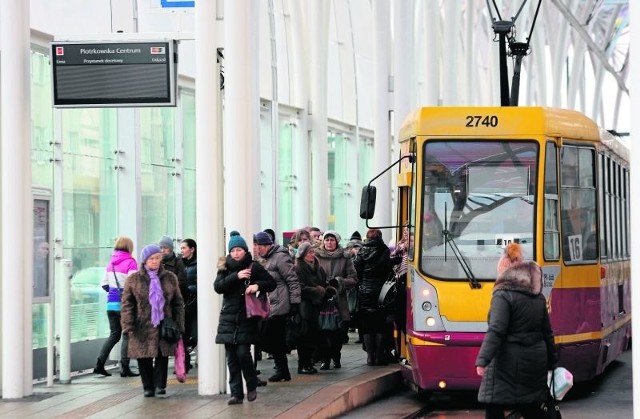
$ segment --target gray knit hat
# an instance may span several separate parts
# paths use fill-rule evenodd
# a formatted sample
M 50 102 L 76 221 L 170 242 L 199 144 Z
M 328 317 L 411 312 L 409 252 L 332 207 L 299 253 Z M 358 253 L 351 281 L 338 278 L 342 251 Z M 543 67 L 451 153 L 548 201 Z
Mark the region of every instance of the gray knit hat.
M 164 235 L 166 236 L 162 236 L 158 243 L 158 244 L 161 248 L 164 247 L 169 248 L 172 250 L 174 249 L 174 245 L 173 241 L 171 237 Z
M 311 243 L 307 242 L 302 242 L 299 246 L 295 257 L 298 259 L 303 259 L 308 252 L 312 247 Z

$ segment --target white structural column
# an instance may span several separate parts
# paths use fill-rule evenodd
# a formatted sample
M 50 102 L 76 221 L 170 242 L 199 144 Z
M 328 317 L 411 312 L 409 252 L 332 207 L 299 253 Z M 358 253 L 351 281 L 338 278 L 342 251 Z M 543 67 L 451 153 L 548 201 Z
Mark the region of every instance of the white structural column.
M 311 223 L 324 231 L 327 227 L 329 212 L 328 158 L 327 121 L 327 93 L 328 31 L 330 2 L 326 0 L 307 0 L 308 49 L 309 77 L 310 82 L 308 107 L 309 119 L 309 139 L 311 143 L 312 190 L 311 213 Z
M 375 164 L 373 174 L 375 175 L 388 167 L 392 159 L 391 154 L 392 147 L 390 135 L 390 122 L 389 118 L 390 102 L 389 82 L 391 70 L 390 66 L 391 58 L 391 34 L 390 23 L 391 6 L 389 0 L 378 0 L 372 3 L 373 8 L 375 37 L 374 62 L 374 127 L 375 131 L 374 146 Z M 394 225 L 397 221 L 392 218 L 392 200 L 386 198 L 392 194 L 392 176 L 385 174 L 376 180 L 376 186 L 382 193 L 376 205 L 377 218 L 381 225 Z M 390 241 L 392 232 L 386 228 L 383 232 L 385 241 Z M 391 175 L 397 171 L 390 171 Z
M 444 47 L 442 51 L 443 57 L 443 104 L 446 106 L 461 105 L 458 89 L 459 79 L 464 79 L 461 75 L 470 69 L 461 69 L 458 64 L 459 60 L 462 61 L 462 57 L 459 57 L 460 47 L 460 42 L 462 7 L 462 1 L 450 1 L 443 4 L 446 23 L 443 28 L 444 39 L 442 40 Z M 472 55 L 470 52 L 466 55 Z
M 226 0 L 224 4 L 225 67 L 224 120 L 223 127 L 224 137 L 225 175 L 225 214 L 226 238 L 231 230 L 237 230 L 249 243 L 252 236 L 260 227 L 259 209 L 260 205 L 260 186 L 259 131 L 260 120 L 258 51 L 259 45 L 259 9 L 252 0 Z
M 426 102 L 421 104 L 425 106 L 436 106 L 441 104 L 440 85 L 442 40 L 440 36 L 439 37 L 441 24 L 440 10 L 438 2 L 429 1 L 423 3 L 424 10 L 425 30 L 424 50 L 426 51 L 425 58 L 425 62 L 420 65 L 425 75 L 426 91 Z
M 223 235 L 223 184 L 222 139 L 220 125 L 219 69 L 217 65 L 216 12 L 216 0 L 200 0 L 196 3 L 195 11 L 196 93 L 195 97 L 196 125 L 196 216 L 199 260 L 198 291 L 198 394 L 203 395 L 211 395 L 223 393 L 225 388 L 226 365 L 224 361 L 224 348 L 214 343 L 221 305 L 221 297 L 212 291 L 212 281 L 215 277 L 217 256 L 224 254 Z
M 415 87 L 413 66 L 414 48 L 413 40 L 414 16 L 414 0 L 395 0 L 393 4 L 394 8 L 393 14 L 394 18 L 393 40 L 394 82 L 394 98 L 393 103 L 395 140 L 397 141 L 402 123 L 409 113 L 415 106 L 413 99 L 412 91 Z
M 30 30 L 28 1 L 2 1 L 0 5 L 0 45 L 2 57 L 2 70 L 0 74 L 0 135 L 1 219 L 2 255 L 0 260 L 2 292 L 2 399 L 13 399 L 31 395 L 33 390 L 32 346 L 33 252 L 33 210 L 31 164 L 30 103 Z

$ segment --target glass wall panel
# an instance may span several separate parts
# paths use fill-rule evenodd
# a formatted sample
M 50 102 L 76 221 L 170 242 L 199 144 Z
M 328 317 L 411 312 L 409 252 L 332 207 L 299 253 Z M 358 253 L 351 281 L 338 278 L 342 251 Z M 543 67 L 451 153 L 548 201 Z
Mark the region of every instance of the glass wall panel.
M 151 243 L 157 242 L 162 235 L 172 235 L 175 230 L 175 153 L 174 108 L 140 108 L 141 166 L 141 188 L 142 200 L 141 207 L 142 221 L 142 246 Z
M 337 231 L 340 235 L 344 236 L 348 234 L 348 229 L 346 212 L 348 208 L 347 195 L 349 191 L 347 187 L 348 181 L 347 177 L 349 165 L 348 166 L 347 140 L 344 135 L 329 133 L 328 160 L 328 168 L 330 197 L 329 212 L 328 229 Z M 346 243 L 343 239 L 342 246 Z
M 49 58 L 43 54 L 31 52 L 31 71 L 32 75 L 31 90 L 31 111 L 32 159 L 32 181 L 34 186 L 50 190 L 53 186 L 53 166 L 51 162 L 53 155 L 52 141 L 54 141 L 52 103 Z
M 373 151 L 373 139 L 371 138 L 362 137 L 358 143 L 358 184 L 353 190 L 359 197 L 361 193 L 362 187 L 366 186 L 373 177 L 373 168 L 375 159 Z M 361 233 L 367 231 L 366 221 L 358 217 L 358 224 L 357 228 Z M 354 210 L 359 211 L 359 207 Z
M 53 119 L 49 57 L 36 51 L 31 51 L 31 126 L 32 156 L 32 184 L 42 192 L 47 191 L 51 195 L 53 187 L 53 147 L 52 143 L 54 139 L 53 132 Z M 48 304 L 34 304 L 32 310 L 32 324 L 33 330 L 32 343 L 33 349 L 46 347 L 47 341 L 47 310 Z M 38 251 L 34 246 L 34 252 Z
M 295 191 L 297 190 L 297 177 L 294 166 L 294 128 L 289 121 L 280 120 L 280 133 L 278 155 L 279 200 L 276 206 L 279 219 L 279 226 L 281 231 L 290 231 L 298 229 L 304 226 L 299 226 L 293 225 L 294 198 Z
M 109 259 L 114 241 L 118 234 L 117 205 L 117 173 L 113 168 L 115 164 L 115 156 L 113 152 L 117 147 L 117 118 L 115 109 L 75 109 L 62 111 L 63 169 L 63 219 L 64 257 L 72 260 L 73 272 L 71 283 L 71 342 L 109 336 L 109 328 L 106 313 L 106 294 L 100 286 L 106 264 Z
M 183 136 L 183 174 L 182 178 L 183 184 L 183 227 L 183 238 L 196 238 L 196 183 L 195 166 L 196 153 L 195 146 L 196 142 L 195 125 L 195 98 L 192 92 L 181 91 L 181 96 Z

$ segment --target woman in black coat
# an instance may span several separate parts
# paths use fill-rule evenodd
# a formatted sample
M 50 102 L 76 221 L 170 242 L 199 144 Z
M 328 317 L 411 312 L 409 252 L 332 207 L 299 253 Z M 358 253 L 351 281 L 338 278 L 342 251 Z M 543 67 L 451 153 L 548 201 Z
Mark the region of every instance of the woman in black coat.
M 386 365 L 385 352 L 385 335 L 388 326 L 386 321 L 387 313 L 380 305 L 378 301 L 381 290 L 391 271 L 392 265 L 390 258 L 390 251 L 383 241 L 381 229 L 369 229 L 366 235 L 366 241 L 354 258 L 354 264 L 358 277 L 358 291 L 359 295 L 358 310 L 359 331 L 362 332 L 364 345 L 367 352 L 367 365 Z
M 301 300 L 299 313 L 305 325 L 305 332 L 299 337 L 297 346 L 298 358 L 298 374 L 313 374 L 318 372 L 313 366 L 312 357 L 314 350 L 320 345 L 319 312 L 325 296 L 327 279 L 326 274 L 315 256 L 315 250 L 309 242 L 303 242 L 298 248 L 295 259 L 295 270 L 301 287 Z M 334 295 L 338 292 L 332 287 L 327 287 Z
M 242 378 L 243 374 L 247 385 L 247 397 L 248 401 L 254 401 L 257 396 L 256 388 L 259 384 L 250 349 L 251 344 L 255 344 L 258 340 L 258 317 L 247 318 L 245 300 L 245 293 L 267 292 L 275 290 L 276 283 L 270 274 L 258 263 L 254 263 L 245 241 L 238 232 L 232 231 L 228 245 L 229 255 L 219 260 L 218 271 L 214 284 L 215 293 L 223 294 L 223 301 L 215 343 L 225 344 L 226 360 L 229 371 L 229 383 L 232 396 L 228 401 L 229 405 L 242 404 L 244 397 Z
M 557 360 L 557 355 L 545 300 L 542 294 L 542 273 L 540 267 L 533 261 L 523 262 L 521 245 L 514 243 L 508 246 L 498 265 L 498 276 L 494 287 L 488 321 L 489 326 L 476 361 L 477 374 L 483 377 L 478 396 L 478 401 L 486 403 L 486 418 L 504 418 L 504 409 L 517 408 L 525 418 L 533 418 L 542 417 L 539 410 L 540 403 L 546 401 L 549 390 L 547 384 L 547 371 L 553 369 Z

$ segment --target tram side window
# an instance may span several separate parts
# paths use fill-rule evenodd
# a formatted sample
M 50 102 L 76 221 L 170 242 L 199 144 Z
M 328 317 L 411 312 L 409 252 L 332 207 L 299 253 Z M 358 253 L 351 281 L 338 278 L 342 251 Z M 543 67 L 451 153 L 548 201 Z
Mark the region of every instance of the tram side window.
M 547 144 L 545 160 L 545 185 L 544 222 L 544 256 L 545 260 L 559 260 L 560 254 L 558 220 L 558 195 L 557 172 L 557 149 L 555 143 L 549 142 Z
M 595 183 L 595 154 L 594 149 L 574 146 L 563 146 L 561 154 L 561 203 L 563 256 L 566 262 L 570 263 L 574 262 L 595 261 L 597 256 L 596 196 Z

